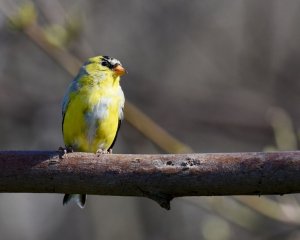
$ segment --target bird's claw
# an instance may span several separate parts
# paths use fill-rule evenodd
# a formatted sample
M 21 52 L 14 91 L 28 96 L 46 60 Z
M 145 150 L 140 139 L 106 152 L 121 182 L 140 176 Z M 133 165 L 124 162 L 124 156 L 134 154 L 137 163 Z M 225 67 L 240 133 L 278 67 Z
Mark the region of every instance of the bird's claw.
M 107 150 L 99 149 L 96 151 L 97 156 L 99 156 L 103 154 L 112 154 L 112 149 Z
M 65 148 L 60 146 L 58 150 L 60 153 L 59 155 L 61 159 L 62 159 L 67 156 L 67 153 L 71 153 L 74 152 L 72 147 L 65 147 Z

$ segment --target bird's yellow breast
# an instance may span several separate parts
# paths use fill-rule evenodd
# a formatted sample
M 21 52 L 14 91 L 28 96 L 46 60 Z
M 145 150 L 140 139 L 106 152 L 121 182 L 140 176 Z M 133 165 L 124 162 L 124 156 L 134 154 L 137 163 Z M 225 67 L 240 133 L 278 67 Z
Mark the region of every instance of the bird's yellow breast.
M 65 112 L 63 124 L 63 134 L 65 145 L 71 147 L 76 151 L 95 152 L 98 150 L 108 150 L 117 134 L 118 124 L 120 116 L 120 112 L 124 103 L 124 96 L 119 84 L 119 80 L 113 83 L 109 82 L 105 83 L 100 86 L 91 86 L 89 85 L 81 88 L 77 91 L 70 93 L 69 98 L 69 102 Z

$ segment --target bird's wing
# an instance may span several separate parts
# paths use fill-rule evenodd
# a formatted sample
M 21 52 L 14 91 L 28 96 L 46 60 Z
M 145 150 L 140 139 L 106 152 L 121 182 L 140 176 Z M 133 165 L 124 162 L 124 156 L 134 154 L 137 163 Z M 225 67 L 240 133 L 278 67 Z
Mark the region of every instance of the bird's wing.
M 122 119 L 119 119 L 118 122 L 118 127 L 116 132 L 115 137 L 111 145 L 108 149 L 108 151 L 111 151 L 116 141 L 118 134 L 122 121 Z
M 123 92 L 120 86 L 119 91 L 119 95 L 121 98 L 121 102 L 119 110 L 119 116 L 118 123 L 118 127 L 116 132 L 115 137 L 111 145 L 108 149 L 108 151 L 111 151 L 116 141 L 119 131 L 123 118 L 123 112 L 125 100 Z
M 68 106 L 70 102 L 70 94 L 71 94 L 77 91 L 79 87 L 78 84 L 77 80 L 75 79 L 74 79 L 69 86 L 64 96 L 62 103 L 62 118 L 63 116 L 62 123 L 62 127 L 63 129 L 63 125 L 66 111 L 67 111 Z

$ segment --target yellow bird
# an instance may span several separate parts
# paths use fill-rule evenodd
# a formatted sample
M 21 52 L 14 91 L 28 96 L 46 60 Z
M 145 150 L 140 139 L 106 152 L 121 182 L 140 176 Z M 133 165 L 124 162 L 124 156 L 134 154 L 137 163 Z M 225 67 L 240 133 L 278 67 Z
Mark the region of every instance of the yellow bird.
M 120 77 L 126 72 L 119 60 L 106 56 L 96 56 L 87 60 L 81 68 L 78 74 L 71 83 L 64 97 L 62 105 L 62 116 L 63 114 L 62 128 L 64 141 L 66 148 L 72 151 L 107 153 L 111 153 L 118 133 L 123 115 L 123 109 L 125 100 L 123 92 L 120 85 Z M 75 200 L 79 207 L 83 208 L 86 201 L 86 194 L 65 194 L 63 201 L 64 205 L 68 203 L 71 199 Z

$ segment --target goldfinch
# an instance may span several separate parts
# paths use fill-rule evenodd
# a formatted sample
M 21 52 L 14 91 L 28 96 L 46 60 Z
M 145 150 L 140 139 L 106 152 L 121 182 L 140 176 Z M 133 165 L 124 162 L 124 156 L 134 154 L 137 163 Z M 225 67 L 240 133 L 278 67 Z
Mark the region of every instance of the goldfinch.
M 63 115 L 62 128 L 63 136 L 66 149 L 70 149 L 74 151 L 106 153 L 111 153 L 118 134 L 123 116 L 123 109 L 125 100 L 123 92 L 120 85 L 120 78 L 126 72 L 119 60 L 106 56 L 97 56 L 89 59 L 84 63 L 75 79 L 71 82 L 63 99 L 62 108 L 62 117 Z M 65 194 L 63 201 L 64 205 L 68 203 L 71 199 L 75 200 L 79 207 L 83 208 L 86 201 L 86 194 Z

